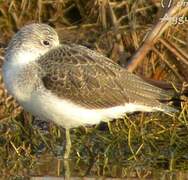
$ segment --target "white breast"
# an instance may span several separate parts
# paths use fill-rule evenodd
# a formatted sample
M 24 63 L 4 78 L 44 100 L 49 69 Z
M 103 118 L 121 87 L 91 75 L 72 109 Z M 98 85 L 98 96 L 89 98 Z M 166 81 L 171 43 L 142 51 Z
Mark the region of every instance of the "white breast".
M 26 51 L 20 51 L 18 52 L 9 53 L 5 58 L 5 62 L 3 66 L 3 78 L 5 85 L 6 88 L 10 94 L 14 96 L 17 100 L 24 100 L 29 99 L 30 94 L 31 90 L 29 85 L 31 85 L 31 83 L 30 83 L 32 79 L 25 79 L 24 74 L 22 74 L 23 71 L 25 67 L 35 61 L 37 55 L 29 51 L 25 52 Z M 23 82 L 23 80 L 28 81 L 27 86 L 22 86 Z M 34 72 L 29 75 L 33 78 L 34 81 L 35 76 L 35 72 Z

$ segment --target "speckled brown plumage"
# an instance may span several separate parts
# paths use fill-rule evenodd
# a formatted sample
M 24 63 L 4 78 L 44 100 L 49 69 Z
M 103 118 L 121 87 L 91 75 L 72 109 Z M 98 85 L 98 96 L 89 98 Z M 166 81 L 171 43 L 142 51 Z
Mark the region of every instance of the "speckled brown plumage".
M 69 100 L 82 106 L 95 109 L 100 108 L 106 108 L 125 104 L 126 103 L 136 103 L 153 107 L 170 108 L 166 105 L 164 105 L 159 101 L 166 101 L 170 100 L 173 94 L 151 85 L 133 74 L 128 72 L 124 69 L 109 59 L 101 55 L 82 46 L 77 45 L 73 44 L 65 44 L 61 46 L 52 50 L 39 59 L 40 69 L 40 77 L 42 80 L 45 87 L 58 97 Z

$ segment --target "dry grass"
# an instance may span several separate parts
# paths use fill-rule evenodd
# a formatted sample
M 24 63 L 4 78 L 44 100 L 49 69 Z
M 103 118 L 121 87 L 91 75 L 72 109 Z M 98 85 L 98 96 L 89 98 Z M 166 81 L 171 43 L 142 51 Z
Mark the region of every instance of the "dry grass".
M 102 1 L 92 0 L 66 0 L 62 1 L 54 0 L 47 1 L 35 0 L 31 1 L 23 0 L 20 1 L 13 0 L 9 1 L 0 1 L 0 65 L 2 65 L 5 48 L 11 36 L 21 27 L 32 22 L 44 22 L 49 24 L 56 28 L 61 38 L 62 42 L 67 41 L 79 43 L 104 54 L 122 65 L 126 64 L 142 45 L 146 36 L 167 10 L 161 8 L 159 0 L 145 1 L 147 0 L 133 1 L 110 1 L 110 6 L 107 0 Z M 161 113 L 138 113 L 131 115 L 124 119 L 115 121 L 107 125 L 103 124 L 96 127 L 72 129 L 72 136 L 73 145 L 72 152 L 72 168 L 73 175 L 100 175 L 126 177 L 141 177 L 162 176 L 161 171 L 157 172 L 153 170 L 165 170 L 164 177 L 168 177 L 168 172 L 180 170 L 187 170 L 188 156 L 188 105 L 185 101 L 181 108 L 181 112 L 174 117 L 170 117 Z M 25 114 L 18 115 L 21 111 L 5 91 L 2 82 L 2 78 L 0 78 L 0 115 L 1 119 L 0 128 L 0 174 L 8 176 L 11 175 L 27 176 L 32 175 L 62 175 L 64 172 L 60 160 L 51 157 L 61 156 L 63 152 L 62 145 L 64 138 L 61 129 L 52 124 L 45 131 L 34 127 L 34 123 L 32 119 L 29 115 Z M 147 50 L 139 65 L 136 65 L 135 73 L 158 80 L 164 80 L 175 83 L 182 83 L 187 81 L 188 45 L 188 33 L 187 22 L 177 25 L 168 25 L 163 34 L 159 36 Z M 180 10 L 186 16 L 186 12 Z M 40 154 L 40 162 L 38 158 Z M 44 123 L 42 127 L 44 130 Z

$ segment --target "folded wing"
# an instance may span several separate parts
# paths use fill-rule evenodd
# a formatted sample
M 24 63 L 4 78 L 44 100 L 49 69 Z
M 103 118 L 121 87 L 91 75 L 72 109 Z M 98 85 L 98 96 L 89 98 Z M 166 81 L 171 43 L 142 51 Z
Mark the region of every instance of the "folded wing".
M 60 98 L 69 100 L 84 107 L 93 109 L 106 108 L 123 105 L 127 103 L 134 103 L 159 108 L 164 109 L 164 111 L 175 111 L 175 109 L 160 102 L 170 100 L 174 96 L 172 92 L 165 91 L 148 83 L 139 77 L 127 71 L 109 59 L 87 48 L 73 44 L 71 45 L 63 45 L 50 51 L 39 59 L 38 61 L 40 65 L 40 71 L 39 75 L 43 82 L 44 87 Z

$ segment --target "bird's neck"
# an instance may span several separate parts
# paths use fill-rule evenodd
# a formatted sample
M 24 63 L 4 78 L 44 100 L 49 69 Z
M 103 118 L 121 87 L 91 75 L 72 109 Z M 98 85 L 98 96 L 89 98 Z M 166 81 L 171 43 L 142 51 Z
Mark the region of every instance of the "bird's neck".
M 32 63 L 33 65 L 37 57 L 36 54 L 32 53 L 29 50 L 28 52 L 24 51 L 16 51 L 18 52 L 12 51 L 14 52 L 7 53 L 7 54 L 5 57 L 5 62 L 3 66 L 3 77 L 5 85 L 5 86 L 11 94 L 19 100 L 23 100 L 27 98 L 28 98 L 28 93 L 30 93 L 31 88 L 32 84 L 31 81 L 34 75 L 34 73 L 32 70 Z
M 20 66 L 22 68 L 23 66 L 35 61 L 37 60 L 40 55 L 37 51 L 33 51 L 29 50 L 28 51 L 22 50 L 11 50 L 11 51 L 7 53 L 5 57 L 6 63 L 8 62 L 10 64 L 16 66 Z

